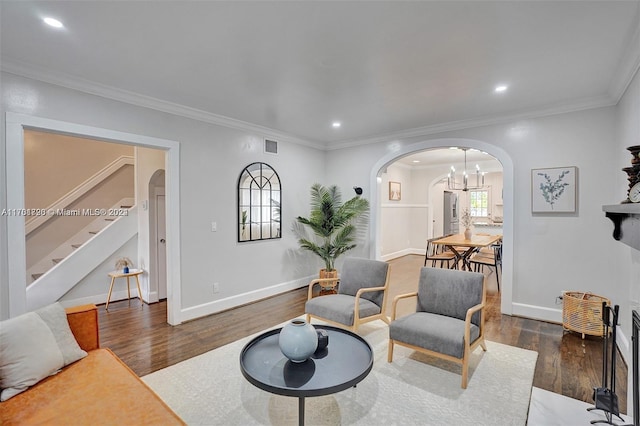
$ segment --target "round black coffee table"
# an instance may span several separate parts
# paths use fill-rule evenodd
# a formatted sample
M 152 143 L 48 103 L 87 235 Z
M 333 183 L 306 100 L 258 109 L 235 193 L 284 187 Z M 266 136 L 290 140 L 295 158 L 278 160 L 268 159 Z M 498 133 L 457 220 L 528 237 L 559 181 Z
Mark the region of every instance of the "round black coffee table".
M 278 343 L 280 329 L 268 331 L 250 341 L 242 350 L 240 356 L 240 365 L 243 376 L 252 384 L 261 389 L 276 394 L 299 398 L 299 425 L 304 425 L 305 405 L 305 397 L 321 396 L 338 392 L 354 386 L 368 375 L 373 365 L 373 353 L 369 344 L 361 337 L 349 331 L 327 325 L 315 325 L 316 329 L 325 329 L 329 337 L 328 347 L 302 363 L 292 363 L 281 352 Z

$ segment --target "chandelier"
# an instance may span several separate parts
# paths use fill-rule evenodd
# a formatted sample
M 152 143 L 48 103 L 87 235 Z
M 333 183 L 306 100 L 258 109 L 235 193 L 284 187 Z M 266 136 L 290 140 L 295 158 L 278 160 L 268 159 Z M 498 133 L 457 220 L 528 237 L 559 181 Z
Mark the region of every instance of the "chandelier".
M 481 172 L 479 165 L 476 164 L 475 169 L 475 185 L 470 182 L 470 177 L 467 171 L 467 150 L 470 148 L 457 148 L 464 152 L 464 169 L 462 175 L 462 182 L 459 182 L 456 177 L 456 171 L 454 166 L 451 166 L 447 179 L 447 185 L 449 190 L 458 190 L 465 191 L 481 189 L 484 187 L 484 178 L 485 172 Z M 473 177 L 471 179 L 473 182 Z

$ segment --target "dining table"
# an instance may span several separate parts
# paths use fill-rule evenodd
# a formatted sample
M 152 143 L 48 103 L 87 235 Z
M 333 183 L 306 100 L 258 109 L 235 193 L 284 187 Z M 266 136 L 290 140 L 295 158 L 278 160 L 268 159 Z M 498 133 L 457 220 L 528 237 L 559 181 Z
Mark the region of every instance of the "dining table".
M 462 269 L 465 270 L 471 271 L 470 258 L 472 254 L 481 248 L 489 246 L 501 240 L 503 235 L 472 234 L 470 238 L 466 239 L 464 234 L 453 234 L 433 241 L 433 244 L 443 245 L 453 252 L 456 257 L 456 261 L 451 268 L 455 268 L 460 261 L 462 264 Z

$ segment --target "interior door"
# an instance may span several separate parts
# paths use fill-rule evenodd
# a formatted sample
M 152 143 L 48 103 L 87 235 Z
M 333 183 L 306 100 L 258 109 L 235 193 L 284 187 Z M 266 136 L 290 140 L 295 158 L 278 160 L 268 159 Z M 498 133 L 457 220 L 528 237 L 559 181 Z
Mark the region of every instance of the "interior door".
M 157 240 L 156 244 L 157 248 L 156 252 L 157 260 L 156 258 L 158 285 L 158 296 L 160 300 L 167 298 L 166 262 L 166 217 L 165 213 L 166 209 L 165 202 L 165 194 L 160 195 L 156 194 L 156 236 Z

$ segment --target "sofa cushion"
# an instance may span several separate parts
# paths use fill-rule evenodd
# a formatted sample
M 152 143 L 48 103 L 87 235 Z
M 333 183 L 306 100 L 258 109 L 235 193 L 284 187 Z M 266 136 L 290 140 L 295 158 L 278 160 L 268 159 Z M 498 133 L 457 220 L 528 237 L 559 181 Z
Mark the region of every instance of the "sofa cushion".
M 362 288 L 383 287 L 386 282 L 389 264 L 385 262 L 374 260 L 358 258 L 347 258 L 344 263 L 341 271 L 338 292 L 341 294 L 355 296 L 358 290 Z M 377 291 L 375 292 L 366 292 L 362 294 L 362 298 L 368 299 L 380 307 L 383 303 L 384 291 Z
M 389 338 L 415 346 L 461 359 L 464 354 L 464 338 L 465 322 L 458 319 L 446 316 L 423 312 L 418 312 L 402 317 L 397 320 L 392 322 L 389 327 Z M 470 330 L 470 339 L 472 344 L 479 336 L 479 328 L 475 325 L 471 323 Z
M 323 318 L 332 320 L 351 327 L 354 323 L 355 297 L 343 294 L 332 294 L 313 298 L 307 301 L 305 307 L 305 312 L 312 315 Z M 380 314 L 381 309 L 376 304 L 364 298 L 360 298 L 359 305 L 359 318 L 365 318 L 369 316 Z
M 439 268 L 421 268 L 418 293 L 417 311 L 425 312 L 453 317 L 464 321 L 469 308 L 482 303 L 484 287 L 484 276 L 479 273 Z M 472 323 L 480 326 L 481 316 L 480 312 L 476 312 L 472 317 Z
M 104 425 L 160 425 L 164 426 L 184 424 L 176 414 L 142 381 L 116 356 L 108 349 L 91 350 L 87 357 L 65 368 L 57 374 L 46 378 L 28 390 L 0 404 L 0 425 L 80 425 L 89 424 L 93 426 Z
M 79 347 L 69 327 L 65 310 L 60 304 L 56 303 L 34 312 L 30 312 L 11 319 L 0 322 L 0 401 L 4 401 L 24 391 L 44 378 L 55 373 L 63 367 L 84 357 L 88 354 Z

